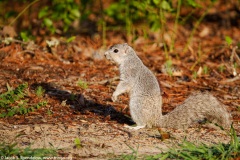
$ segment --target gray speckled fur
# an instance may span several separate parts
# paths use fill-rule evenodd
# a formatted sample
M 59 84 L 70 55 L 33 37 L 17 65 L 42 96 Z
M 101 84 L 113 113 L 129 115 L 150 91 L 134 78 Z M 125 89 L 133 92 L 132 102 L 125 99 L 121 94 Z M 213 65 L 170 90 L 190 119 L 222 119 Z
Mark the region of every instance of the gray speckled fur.
M 231 116 L 227 111 L 225 106 L 219 102 L 216 98 L 207 92 L 203 93 L 198 92 L 191 95 L 179 106 L 177 107 L 171 112 L 166 115 L 162 116 L 162 99 L 158 82 L 156 78 L 152 72 L 145 66 L 136 54 L 134 50 L 129 45 L 125 43 L 126 44 L 117 44 L 113 46 L 108 50 L 105 53 L 106 58 L 114 62 L 119 66 L 120 74 L 120 81 L 114 93 L 111 100 L 116 101 L 118 96 L 123 93 L 128 92 L 130 97 L 130 101 L 129 104 L 131 116 L 138 126 L 145 126 L 150 128 L 154 126 L 157 127 L 162 127 L 180 129 L 186 129 L 189 125 L 205 118 L 216 123 L 217 123 L 225 128 L 229 128 L 231 124 Z

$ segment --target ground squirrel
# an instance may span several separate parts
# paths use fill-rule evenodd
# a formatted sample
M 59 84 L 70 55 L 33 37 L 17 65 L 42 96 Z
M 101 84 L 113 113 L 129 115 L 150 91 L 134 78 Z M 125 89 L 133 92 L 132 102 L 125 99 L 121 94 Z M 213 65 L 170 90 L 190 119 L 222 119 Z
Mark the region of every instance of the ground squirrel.
M 106 58 L 114 62 L 119 66 L 120 74 L 120 81 L 115 91 L 112 96 L 112 100 L 115 102 L 120 94 L 125 93 L 125 92 L 129 93 L 130 101 L 129 103 L 130 113 L 133 120 L 137 125 L 134 129 L 138 129 L 146 127 L 150 128 L 153 127 L 158 127 L 180 129 L 184 129 L 188 128 L 190 124 L 195 123 L 206 118 L 207 119 L 225 128 L 230 128 L 231 124 L 231 116 L 227 111 L 225 106 L 218 101 L 214 96 L 206 92 L 202 93 L 200 92 L 194 93 L 187 98 L 181 105 L 176 107 L 173 111 L 165 115 L 162 115 L 162 97 L 160 92 L 160 88 L 157 80 L 153 73 L 144 65 L 140 59 L 136 54 L 133 48 L 126 43 L 122 44 L 117 44 L 111 47 L 105 53 Z

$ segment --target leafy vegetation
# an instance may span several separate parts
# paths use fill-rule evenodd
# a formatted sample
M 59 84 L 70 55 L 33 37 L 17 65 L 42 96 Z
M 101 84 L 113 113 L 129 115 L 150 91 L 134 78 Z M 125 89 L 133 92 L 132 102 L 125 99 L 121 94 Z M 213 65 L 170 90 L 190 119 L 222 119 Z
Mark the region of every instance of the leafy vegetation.
M 226 41 L 228 46 L 230 46 L 231 45 L 233 40 L 232 39 L 231 37 L 227 36 L 225 36 L 225 41 Z
M 79 138 L 75 138 L 74 143 L 75 143 L 75 147 L 78 149 L 82 148 L 81 140 Z
M 98 1 L 98 2 L 82 0 L 81 1 L 69 0 L 56 0 L 45 2 L 41 2 L 38 0 L 33 1 L 27 0 L 22 0 L 17 2 L 25 8 L 18 13 L 16 10 L 7 10 L 3 20 L 7 20 L 14 16 L 14 20 L 8 24 L 13 25 L 27 10 L 31 10 L 35 4 L 40 7 L 36 10 L 38 16 L 36 18 L 41 21 L 42 28 L 46 27 L 51 33 L 56 33 L 60 34 L 69 30 L 75 21 L 81 22 L 85 20 L 92 21 L 89 15 L 97 17 L 94 20 L 97 26 L 98 31 L 102 31 L 103 43 L 104 45 L 106 42 L 106 32 L 109 30 L 124 29 L 129 41 L 134 41 L 142 31 L 145 37 L 148 35 L 148 28 L 153 31 L 160 30 L 161 41 L 164 45 L 164 49 L 167 54 L 168 51 L 173 52 L 175 43 L 177 37 L 179 24 L 185 24 L 190 18 L 194 25 L 184 50 L 185 51 L 192 41 L 192 39 L 199 25 L 205 17 L 209 10 L 213 5 L 216 0 L 212 0 L 204 3 L 196 0 L 178 0 L 175 2 L 168 0 L 148 0 L 144 1 L 136 0 L 123 0 L 112 2 L 107 7 L 103 7 L 103 1 Z M 29 32 L 32 28 L 33 22 L 30 22 L 29 31 L 22 31 L 20 36 L 25 41 L 33 38 Z M 171 42 L 165 42 L 163 34 L 169 31 L 171 38 Z M 168 27 L 168 19 L 165 17 L 170 17 L 174 21 L 174 25 L 173 29 Z M 180 15 L 182 8 L 188 8 L 192 11 L 185 15 Z M 5 0 L 1 0 L 0 5 L 2 8 L 12 2 Z M 194 18 L 194 13 L 198 13 L 200 10 L 204 12 L 200 18 Z M 202 7 L 202 4 L 207 4 L 207 8 Z M 82 28 L 82 30 L 87 30 L 90 28 Z M 229 38 L 226 38 L 227 42 L 229 43 Z
M 28 85 L 29 84 L 25 83 L 20 85 L 14 89 L 11 89 L 9 86 L 7 92 L 1 94 L 0 97 L 0 112 L 1 110 L 0 116 L 1 118 L 5 117 L 9 117 L 13 116 L 17 114 L 26 114 L 32 112 L 36 109 L 38 109 L 44 106 L 46 106 L 47 102 L 46 101 L 42 101 L 36 104 L 28 104 L 28 99 L 26 98 L 28 93 L 27 91 Z M 37 94 L 40 94 L 40 91 L 38 91 Z
M 171 60 L 167 60 L 165 63 L 166 71 L 169 76 L 172 76 L 173 75 L 173 71 L 172 62 Z
M 195 145 L 195 144 L 191 142 L 185 141 L 176 148 L 173 148 L 166 152 L 152 156 L 148 156 L 144 157 L 144 159 L 149 160 L 155 160 L 162 159 L 160 160 L 171 159 L 183 159 L 187 160 L 208 159 L 225 159 L 223 160 L 238 158 L 240 157 L 240 146 L 239 139 L 236 134 L 236 132 L 233 127 L 231 127 L 230 136 L 231 134 L 231 139 L 230 143 L 226 144 L 221 143 L 211 146 L 205 145 L 207 144 Z M 118 159 L 125 159 L 123 160 L 134 159 L 138 159 L 138 155 L 136 150 L 133 150 L 132 154 L 128 155 L 123 155 Z
M 59 21 L 63 23 L 63 31 L 66 32 L 69 28 L 73 21 L 79 18 L 80 16 L 79 6 L 75 2 L 74 0 L 60 0 L 62 1 L 56 0 L 52 0 L 50 5 L 48 6 L 44 6 L 40 11 L 38 14 L 38 18 L 43 20 L 43 25 L 47 27 L 52 33 L 55 33 L 57 28 L 54 26 L 54 22 L 58 22 Z
M 1 142 L 0 145 L 0 157 L 2 157 L 2 159 L 12 158 L 15 159 L 29 159 L 32 157 L 39 158 L 48 157 L 52 157 L 57 155 L 57 153 L 55 149 L 47 149 L 43 148 L 37 149 L 32 149 L 31 147 L 27 147 L 24 149 L 19 148 L 17 147 L 17 143 L 14 143 L 8 144 L 4 142 Z M 29 157 L 31 157 L 30 158 L 26 158 Z
M 42 97 L 44 95 L 45 91 L 45 88 L 44 90 L 42 86 L 38 86 L 35 92 L 37 93 L 35 94 L 39 97 Z
M 78 86 L 83 89 L 87 89 L 88 88 L 88 84 L 85 82 L 81 80 L 80 79 L 77 83 Z
M 188 46 L 189 46 L 198 27 L 208 12 L 208 11 L 213 5 L 215 1 L 209 2 L 211 3 L 205 10 L 198 1 L 194 0 L 179 0 L 175 2 L 168 0 L 150 0 L 144 1 L 128 0 L 122 0 L 117 2 L 113 3 L 107 8 L 105 10 L 105 16 L 112 18 L 115 23 L 120 24 L 125 24 L 125 28 L 128 37 L 132 37 L 135 33 L 136 30 L 145 30 L 146 27 L 151 29 L 153 31 L 160 30 L 160 36 L 163 43 L 165 52 L 173 52 L 176 39 L 178 32 L 178 23 L 183 24 L 189 19 L 193 19 L 193 14 L 200 10 L 201 8 L 204 12 L 201 17 L 195 20 L 195 24 L 191 33 L 187 41 L 184 51 L 185 52 Z M 170 16 L 174 19 L 174 25 L 173 29 L 167 27 L 168 21 L 165 17 Z M 183 7 L 187 8 L 191 8 L 192 11 L 188 14 L 184 16 L 180 16 L 180 12 Z M 164 33 L 169 32 L 171 33 L 171 41 L 169 45 L 164 39 Z M 140 21 L 143 25 L 138 26 Z M 137 38 L 138 37 L 133 37 L 132 41 Z M 108 27 L 111 28 L 111 26 Z

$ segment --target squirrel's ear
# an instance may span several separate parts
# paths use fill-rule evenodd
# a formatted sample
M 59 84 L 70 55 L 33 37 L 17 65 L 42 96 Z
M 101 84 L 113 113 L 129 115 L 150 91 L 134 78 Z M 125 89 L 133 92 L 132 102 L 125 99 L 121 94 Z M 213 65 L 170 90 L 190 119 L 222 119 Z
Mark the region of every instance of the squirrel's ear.
M 125 52 L 123 52 L 127 54 L 129 52 L 129 48 L 130 49 L 128 44 L 126 43 L 123 44 Z

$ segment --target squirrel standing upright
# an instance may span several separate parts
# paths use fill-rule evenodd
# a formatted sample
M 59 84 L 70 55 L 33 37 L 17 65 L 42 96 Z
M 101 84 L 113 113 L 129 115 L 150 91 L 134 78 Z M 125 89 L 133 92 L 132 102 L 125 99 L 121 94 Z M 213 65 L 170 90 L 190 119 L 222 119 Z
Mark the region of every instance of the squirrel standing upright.
M 105 53 L 106 58 L 114 62 L 119 66 L 120 74 L 120 81 L 115 91 L 112 96 L 112 100 L 115 102 L 118 96 L 123 93 L 128 92 L 130 97 L 129 107 L 131 116 L 133 120 L 137 125 L 136 127 L 131 127 L 134 129 L 138 129 L 146 127 L 150 128 L 153 127 L 158 127 L 180 129 L 185 129 L 189 127 L 192 123 L 197 122 L 205 118 L 225 128 L 230 128 L 231 124 L 231 115 L 227 111 L 224 105 L 217 100 L 214 96 L 208 93 L 194 93 L 187 98 L 182 104 L 178 106 L 171 112 L 165 115 L 162 115 L 162 97 L 160 92 L 160 88 L 157 80 L 153 73 L 144 65 L 140 59 L 136 54 L 133 48 L 126 43 L 122 44 L 118 44 L 114 45 L 108 50 Z

